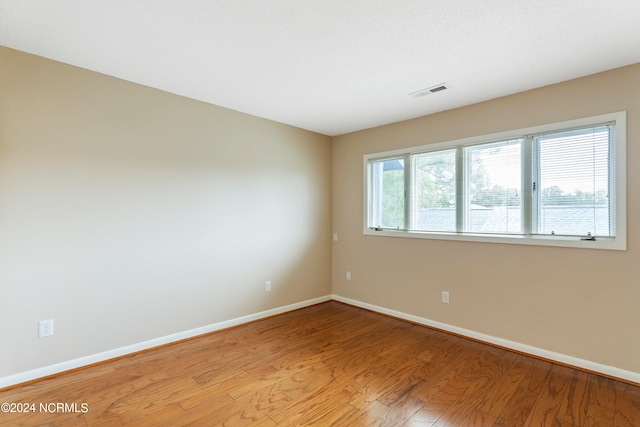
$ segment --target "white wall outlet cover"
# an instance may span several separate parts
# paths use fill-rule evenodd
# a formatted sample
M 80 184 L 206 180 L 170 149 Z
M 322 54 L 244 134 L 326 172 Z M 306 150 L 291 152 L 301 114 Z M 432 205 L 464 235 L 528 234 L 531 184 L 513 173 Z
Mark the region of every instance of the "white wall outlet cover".
M 48 319 L 50 320 L 45 320 L 39 321 L 39 336 L 40 338 L 48 336 L 52 336 L 54 333 L 53 319 Z
M 442 302 L 448 304 L 449 302 L 449 292 L 445 291 L 442 291 Z

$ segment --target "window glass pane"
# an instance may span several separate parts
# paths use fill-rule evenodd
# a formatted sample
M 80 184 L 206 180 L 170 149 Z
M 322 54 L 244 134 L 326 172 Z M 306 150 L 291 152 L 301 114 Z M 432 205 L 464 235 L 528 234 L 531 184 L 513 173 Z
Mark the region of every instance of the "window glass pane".
M 404 158 L 395 158 L 371 161 L 370 166 L 371 175 L 370 179 L 371 190 L 370 221 L 369 226 L 374 227 L 400 229 L 404 229 L 405 203 L 404 191 L 405 177 Z
M 585 236 L 589 233 L 594 236 L 611 236 L 611 215 L 609 199 L 610 190 L 609 171 L 609 150 L 610 130 L 609 126 L 597 127 L 544 135 L 537 138 L 539 157 L 538 225 L 539 234 L 576 235 Z
M 467 148 L 468 170 L 467 180 L 469 193 L 467 231 L 472 232 L 495 233 L 522 233 L 521 162 L 521 139 L 516 139 L 500 142 L 475 146 Z
M 413 155 L 413 181 L 414 185 L 413 192 L 412 229 L 427 231 L 456 231 L 456 149 Z

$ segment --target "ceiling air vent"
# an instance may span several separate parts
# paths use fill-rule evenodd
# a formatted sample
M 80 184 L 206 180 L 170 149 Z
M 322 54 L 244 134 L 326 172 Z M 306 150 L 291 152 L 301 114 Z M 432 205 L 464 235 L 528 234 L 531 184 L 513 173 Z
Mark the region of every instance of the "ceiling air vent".
M 419 90 L 410 94 L 410 96 L 415 97 L 413 98 L 418 98 L 438 92 L 440 92 L 449 89 L 450 87 L 448 84 L 444 83 L 428 88 Z

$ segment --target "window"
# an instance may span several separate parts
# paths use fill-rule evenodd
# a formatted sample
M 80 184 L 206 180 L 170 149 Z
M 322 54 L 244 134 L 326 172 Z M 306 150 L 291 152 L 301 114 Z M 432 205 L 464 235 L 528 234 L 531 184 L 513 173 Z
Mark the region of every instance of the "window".
M 412 189 L 412 200 L 414 200 L 412 214 L 412 229 L 434 231 L 456 231 L 456 150 L 444 150 L 419 154 L 412 157 L 413 184 Z
M 372 176 L 373 179 L 371 183 L 372 191 L 372 222 L 378 224 L 378 228 L 397 229 L 404 228 L 405 216 L 405 197 L 404 193 L 405 183 L 404 175 L 405 177 L 404 158 L 391 158 L 371 162 Z
M 469 203 L 467 204 L 468 218 L 466 229 L 471 232 L 484 233 L 514 233 L 518 234 L 523 232 L 521 199 L 522 189 L 521 163 L 523 140 L 515 139 L 463 148 L 468 165 L 468 172 L 465 177 L 469 195 Z
M 611 214 L 615 209 L 615 203 L 610 203 L 611 187 L 613 183 L 610 177 L 611 162 L 609 157 L 613 126 L 599 126 L 571 131 L 547 134 L 536 137 L 534 141 L 538 154 L 538 169 L 537 180 L 539 189 L 537 193 L 538 213 L 538 233 L 545 234 L 582 235 L 589 233 L 593 236 L 614 236 L 614 219 Z
M 365 234 L 516 243 L 626 250 L 625 165 L 625 112 L 480 137 L 435 144 L 398 151 L 365 155 Z

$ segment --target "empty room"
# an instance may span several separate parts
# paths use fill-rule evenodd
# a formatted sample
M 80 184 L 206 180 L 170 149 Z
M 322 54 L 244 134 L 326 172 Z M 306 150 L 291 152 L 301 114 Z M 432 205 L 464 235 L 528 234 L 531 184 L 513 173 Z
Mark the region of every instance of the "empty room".
M 139 426 L 296 426 L 640 426 L 640 118 L 640 2 L 627 0 L 511 1 L 233 1 L 229 0 L 37 1 L 0 0 L 0 426 Z

